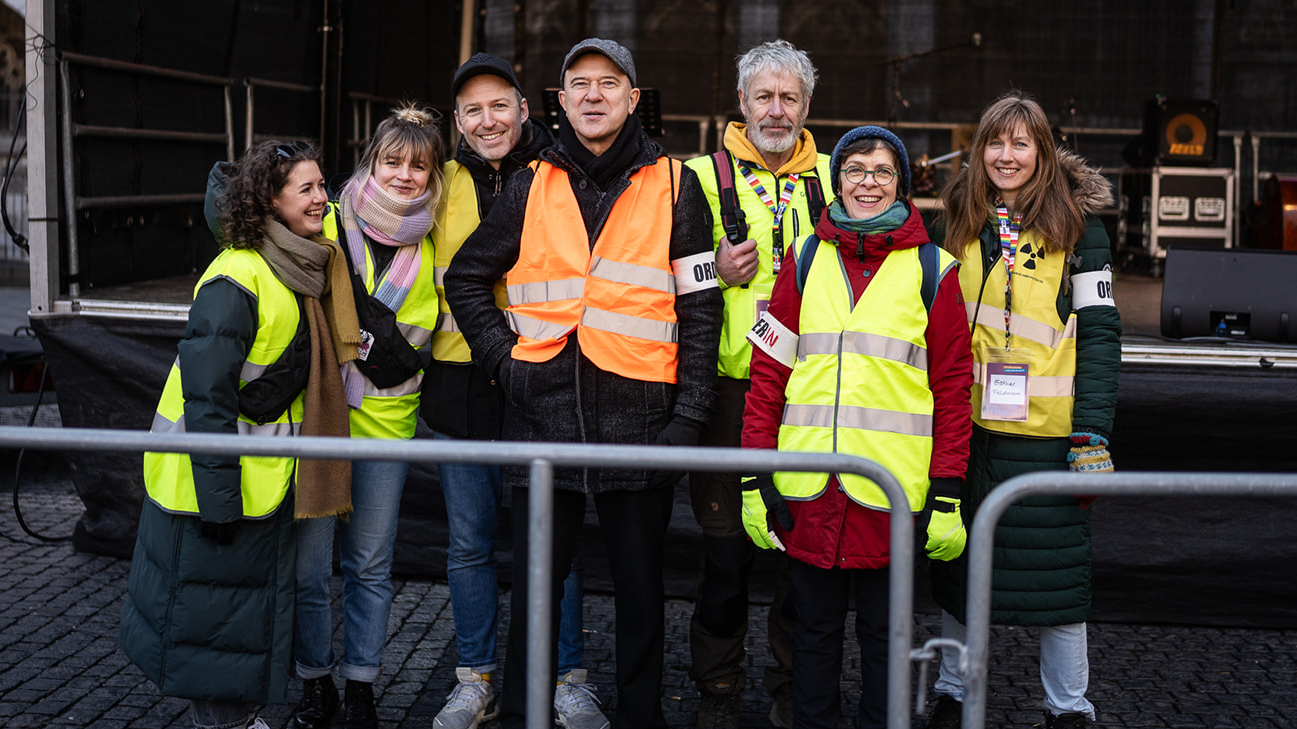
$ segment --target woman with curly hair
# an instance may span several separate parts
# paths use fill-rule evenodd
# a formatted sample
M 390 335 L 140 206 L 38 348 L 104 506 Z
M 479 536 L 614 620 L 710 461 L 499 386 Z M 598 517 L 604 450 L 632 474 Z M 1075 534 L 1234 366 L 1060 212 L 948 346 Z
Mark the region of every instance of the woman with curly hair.
M 959 276 L 971 329 L 975 377 L 971 395 L 973 430 L 962 502 L 964 519 L 971 524 L 980 503 L 1002 482 L 1023 473 L 1046 470 L 1112 471 L 1106 447 L 1113 423 L 1120 364 L 1120 319 L 1112 295 L 1111 255 L 1107 233 L 1095 212 L 1111 203 L 1109 182 L 1075 155 L 1056 148 L 1047 118 L 1037 102 L 1013 92 L 991 103 L 983 113 L 966 166 L 950 182 L 943 193 L 945 233 L 943 246 L 962 262 Z M 1044 691 L 1044 727 L 1082 727 L 1096 715 L 1086 695 L 1089 673 L 1086 624 L 1091 606 L 1091 549 L 1088 501 L 1070 496 L 1034 496 L 1009 507 L 996 528 L 991 621 L 997 624 L 1040 627 L 1040 673 Z M 942 636 L 963 641 L 966 600 L 966 563 L 962 560 L 932 564 L 933 595 L 943 610 Z M 953 649 L 945 649 L 935 691 L 939 698 L 928 727 L 946 729 L 959 726 L 964 687 Z
M 291 674 L 295 550 L 293 531 L 295 508 L 345 510 L 345 501 L 328 501 L 330 491 L 345 490 L 345 463 L 302 461 L 292 458 L 146 452 L 144 462 L 146 491 L 120 632 L 122 649 L 166 695 L 189 699 L 195 728 L 267 727 L 255 714 L 255 705 L 284 702 Z M 336 243 L 320 238 L 327 198 L 314 144 L 268 141 L 251 148 L 235 167 L 217 207 L 223 213 L 217 233 L 224 247 L 199 280 L 178 356 L 166 382 L 151 429 L 155 433 L 225 433 L 253 437 L 348 434 L 338 356 L 352 357 L 359 335 L 349 293 L 330 285 L 331 262 L 343 260 Z M 330 484 L 332 489 L 302 489 L 308 463 L 315 465 L 309 484 Z
M 423 372 L 423 354 L 436 328 L 439 306 L 433 275 L 435 265 L 430 234 L 441 193 L 444 146 L 433 111 L 407 105 L 393 111 L 378 127 L 358 167 L 329 209 L 324 224 L 324 235 L 338 240 L 347 257 L 363 339 L 358 357 L 343 368 L 352 437 L 409 439 L 414 436 Z M 401 496 L 409 467 L 405 462 L 356 460 L 352 464 L 351 512 L 345 522 L 326 515 L 300 523 L 297 571 L 298 600 L 295 657 L 298 676 L 305 681 L 303 697 L 295 712 L 293 725 L 301 729 L 328 727 L 339 703 L 331 674 L 336 664 L 340 678 L 345 679 L 345 726 L 349 729 L 370 729 L 377 725 L 372 686 L 380 671 L 392 597 L 391 570 Z M 328 581 L 331 576 L 335 526 L 339 536 L 343 587 L 344 644 L 340 663 L 333 650 Z

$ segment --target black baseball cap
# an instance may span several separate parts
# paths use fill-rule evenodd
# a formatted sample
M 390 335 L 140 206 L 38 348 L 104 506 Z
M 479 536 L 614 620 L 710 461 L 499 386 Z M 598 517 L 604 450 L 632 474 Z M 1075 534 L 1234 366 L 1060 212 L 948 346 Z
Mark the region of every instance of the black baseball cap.
M 452 83 L 452 100 L 457 97 L 463 85 L 469 80 L 474 77 L 485 74 L 495 75 L 505 80 L 522 94 L 522 89 L 510 64 L 499 57 L 486 53 L 476 53 L 455 71 Z

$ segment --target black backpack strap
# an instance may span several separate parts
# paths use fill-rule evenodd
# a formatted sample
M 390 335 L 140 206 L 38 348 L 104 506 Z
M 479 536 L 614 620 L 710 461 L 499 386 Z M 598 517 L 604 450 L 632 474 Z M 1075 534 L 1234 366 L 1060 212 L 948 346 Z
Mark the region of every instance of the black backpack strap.
M 808 211 L 811 217 L 810 223 L 813 227 L 817 225 L 823 211 L 826 206 L 825 199 L 818 175 L 814 176 L 807 176 L 803 178 L 805 182 L 808 207 Z
M 737 244 L 747 239 L 748 229 L 745 218 L 745 213 L 739 205 L 735 188 L 732 159 L 725 149 L 711 155 L 718 185 L 718 193 L 722 223 L 727 239 L 733 244 Z
M 920 294 L 926 310 L 930 312 L 934 302 L 939 280 L 939 273 L 938 268 L 940 259 L 938 246 L 930 241 L 919 246 L 918 253 L 922 274 Z
M 804 293 L 805 285 L 813 261 L 820 242 L 816 236 L 811 235 L 804 239 L 803 245 L 796 251 L 796 281 L 799 294 Z

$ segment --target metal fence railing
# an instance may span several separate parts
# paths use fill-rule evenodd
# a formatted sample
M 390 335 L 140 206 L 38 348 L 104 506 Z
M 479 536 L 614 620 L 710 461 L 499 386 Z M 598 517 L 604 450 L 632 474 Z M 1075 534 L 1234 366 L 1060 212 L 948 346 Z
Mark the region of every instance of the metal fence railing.
M 989 631 L 990 625 L 993 543 L 996 526 L 1008 507 L 1026 496 L 1038 494 L 1067 495 L 1169 495 L 1176 494 L 1246 496 L 1297 496 L 1297 474 L 1194 473 L 1162 472 L 1095 474 L 1060 472 L 1038 472 L 1015 477 L 996 487 L 980 506 L 972 525 L 967 546 L 969 564 L 967 606 L 965 693 L 962 710 L 962 728 L 983 729 L 985 720 Z
M 880 485 L 892 503 L 906 503 L 904 492 L 893 476 L 877 463 L 854 456 L 719 448 L 468 441 L 352 439 L 308 437 L 258 439 L 218 434 L 153 434 L 142 431 L 0 426 L 0 448 L 31 448 L 43 450 L 183 452 L 226 455 L 287 456 L 332 459 L 394 460 L 433 463 L 470 463 L 530 466 L 532 483 L 529 493 L 528 633 L 527 728 L 546 729 L 551 726 L 554 669 L 549 665 L 550 589 L 549 570 L 552 530 L 552 468 L 557 467 L 641 467 L 655 469 L 757 473 L 795 471 L 848 473 L 861 475 Z M 892 512 L 889 600 L 888 729 L 909 729 L 910 659 L 913 626 L 914 522 L 908 508 Z
M 552 472 L 554 467 L 624 467 L 630 465 L 655 469 L 761 473 L 777 471 L 822 471 L 859 474 L 879 484 L 893 502 L 904 502 L 903 490 L 891 474 L 873 461 L 844 455 L 716 448 L 467 441 L 351 439 L 312 437 L 255 439 L 216 434 L 153 434 L 141 431 L 0 426 L 0 449 L 185 452 L 211 454 L 390 460 L 435 463 L 473 463 L 529 466 L 531 470 L 528 582 L 530 599 L 527 618 L 528 643 L 527 727 L 535 729 L 550 727 L 553 671 L 549 664 L 550 589 L 549 568 L 552 531 Z M 1025 496 L 1039 494 L 1297 496 L 1297 474 L 1187 473 L 1162 472 L 1101 474 L 1039 472 L 1016 477 L 997 487 L 980 506 L 966 546 L 969 561 L 968 608 L 964 665 L 965 694 L 961 724 L 967 729 L 983 729 L 985 718 L 994 529 L 1008 507 Z M 939 639 L 911 652 L 914 560 L 913 524 L 908 511 L 892 512 L 889 587 L 888 729 L 910 729 L 911 660 L 928 660 Z

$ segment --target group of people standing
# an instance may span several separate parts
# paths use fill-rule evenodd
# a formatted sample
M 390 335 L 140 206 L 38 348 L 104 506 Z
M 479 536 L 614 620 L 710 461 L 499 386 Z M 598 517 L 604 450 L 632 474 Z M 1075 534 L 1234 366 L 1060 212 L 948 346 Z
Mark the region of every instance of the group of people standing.
M 1016 92 L 986 108 L 965 163 L 946 187 L 935 243 L 911 199 L 908 152 L 893 131 L 870 125 L 850 130 L 824 155 L 805 126 L 818 75 L 806 53 L 781 40 L 758 45 L 737 59 L 740 121 L 728 124 L 721 152 L 679 163 L 641 129 L 635 59 L 620 43 L 592 37 L 575 45 L 562 62 L 557 133 L 534 121 L 511 65 L 486 53 L 472 56 L 452 79 L 459 147 L 447 161 L 434 115 L 409 105 L 382 122 L 347 185 L 330 201 L 313 143 L 264 142 L 212 174 L 212 224 L 224 248 L 198 282 L 187 329 L 157 410 L 153 431 L 412 438 L 420 416 L 439 438 L 784 449 L 867 456 L 900 481 L 931 567 L 946 637 L 963 636 L 966 524 L 995 485 L 1020 472 L 1049 469 L 1106 471 L 1120 351 L 1107 236 L 1092 214 L 1110 200 L 1106 181 L 1055 144 L 1041 107 Z M 380 671 L 392 596 L 391 565 L 406 463 L 146 453 L 146 498 L 120 635 L 123 649 L 167 695 L 190 699 L 196 728 L 264 727 L 255 706 L 285 701 L 290 673 L 304 681 L 295 729 L 329 727 L 341 707 L 347 729 L 377 727 L 372 686 Z M 847 473 L 689 473 L 690 502 L 703 534 L 699 589 L 690 626 L 691 675 L 701 695 L 697 727 L 736 727 L 745 680 L 749 581 L 757 548 L 776 550 L 776 589 L 768 620 L 770 721 L 774 727 L 836 727 L 846 614 L 854 596 L 862 675 L 857 728 L 885 727 L 890 502 L 876 483 Z M 567 729 L 665 727 L 661 701 L 664 648 L 663 544 L 680 473 L 629 467 L 555 469 L 551 574 L 555 721 Z M 471 729 L 492 718 L 512 729 L 526 720 L 529 498 L 526 468 L 448 464 L 439 469 L 449 520 L 448 577 L 460 665 L 436 729 Z M 1046 727 L 1082 727 L 1095 713 L 1086 698 L 1090 552 L 1088 499 L 1032 498 L 1010 508 L 997 532 L 993 621 L 1040 627 Z M 580 558 L 575 547 L 591 494 L 609 558 L 616 616 L 616 715 L 605 718 L 582 661 Z M 511 491 L 516 566 L 502 691 L 497 692 L 495 531 L 505 487 Z M 943 657 L 930 727 L 959 727 L 963 685 L 955 656 Z M 342 571 L 343 655 L 334 655 L 329 591 L 336 540 Z

